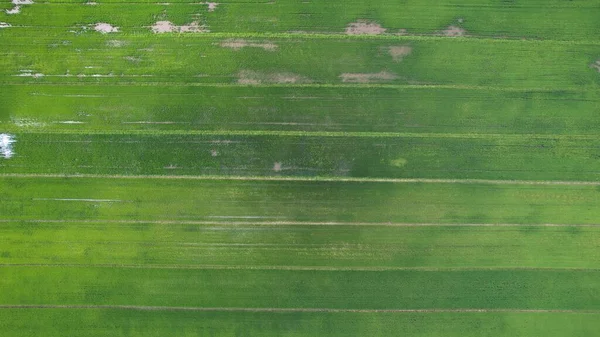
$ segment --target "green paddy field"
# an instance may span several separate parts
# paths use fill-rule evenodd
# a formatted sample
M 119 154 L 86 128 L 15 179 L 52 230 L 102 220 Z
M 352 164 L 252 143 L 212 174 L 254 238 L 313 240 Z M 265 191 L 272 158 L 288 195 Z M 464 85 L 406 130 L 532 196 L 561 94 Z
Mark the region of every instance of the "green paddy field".
M 227 1 L 20 0 L 0 0 L 0 336 L 406 336 L 435 337 L 596 336 L 600 325 L 600 0 L 519 0 Z

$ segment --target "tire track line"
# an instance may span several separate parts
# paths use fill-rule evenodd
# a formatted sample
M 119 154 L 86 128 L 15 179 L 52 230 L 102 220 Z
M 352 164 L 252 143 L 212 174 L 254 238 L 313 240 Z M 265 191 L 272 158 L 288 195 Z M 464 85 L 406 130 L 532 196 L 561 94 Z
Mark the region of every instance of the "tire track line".
M 0 219 L 0 223 L 45 223 L 49 224 L 56 223 L 61 224 L 66 223 L 73 224 L 96 225 L 100 226 L 104 224 L 143 225 L 149 224 L 166 225 L 232 226 L 371 226 L 394 227 L 600 227 L 600 223 L 596 224 L 529 224 L 507 223 L 421 223 L 368 222 L 345 222 L 325 221 L 321 222 L 313 221 L 214 221 L 192 220 L 141 220 L 81 219 Z M 222 227 L 214 227 L 217 229 L 222 229 Z
M 309 313 L 562 313 L 585 314 L 600 314 L 600 310 L 560 309 L 521 309 L 461 308 L 453 308 L 443 309 L 439 308 L 425 309 L 354 309 L 332 308 L 264 308 L 242 307 L 192 307 L 170 306 L 153 306 L 131 305 L 57 305 L 45 304 L 9 305 L 0 305 L 0 309 L 101 309 L 124 310 L 147 311 L 186 311 L 209 312 L 263 312 L 296 313 L 300 312 Z
M 346 138 L 352 137 L 363 138 L 412 138 L 465 139 L 523 140 L 527 141 L 536 140 L 590 140 L 595 141 L 600 140 L 600 135 L 546 134 L 513 134 L 491 133 L 421 133 L 399 132 L 372 132 L 350 131 L 303 131 L 259 130 L 97 130 L 75 129 L 26 129 L 9 125 L 4 125 L 3 133 L 28 134 L 47 134 L 70 135 L 116 135 L 139 136 L 158 136 L 162 135 L 191 136 L 248 136 L 297 137 L 323 137 Z
M 378 267 L 364 266 L 350 266 L 346 267 L 326 266 L 296 266 L 274 265 L 184 265 L 177 264 L 173 265 L 164 265 L 152 264 L 148 265 L 140 264 L 0 264 L 0 268 L 98 268 L 133 269 L 157 269 L 190 270 L 251 270 L 266 271 L 270 270 L 287 271 L 307 271 L 362 272 L 412 271 L 423 272 L 445 272 L 486 271 L 536 271 L 575 272 L 600 272 L 600 268 L 558 267 L 408 267 L 382 266 Z
M 413 184 L 417 183 L 434 184 L 472 184 L 495 185 L 529 185 L 552 186 L 600 186 L 600 181 L 560 181 L 549 180 L 545 181 L 527 180 L 503 180 L 481 179 L 443 179 L 421 178 L 380 178 L 358 177 L 315 177 L 293 176 L 238 176 L 216 175 L 194 176 L 196 175 L 121 175 L 99 174 L 48 174 L 26 173 L 6 173 L 0 174 L 0 178 L 48 178 L 52 179 L 57 178 L 82 179 L 125 179 L 138 180 L 143 179 L 174 180 L 197 180 L 216 181 L 220 180 L 229 181 L 265 181 L 314 182 L 341 182 L 364 183 L 400 183 Z

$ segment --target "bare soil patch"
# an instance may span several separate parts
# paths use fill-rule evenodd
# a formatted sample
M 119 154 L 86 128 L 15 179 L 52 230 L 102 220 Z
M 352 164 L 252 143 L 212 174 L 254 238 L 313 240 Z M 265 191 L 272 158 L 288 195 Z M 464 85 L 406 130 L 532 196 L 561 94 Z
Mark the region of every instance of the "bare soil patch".
M 282 169 L 282 164 L 279 162 L 275 162 L 273 167 L 273 171 L 278 172 L 280 172 Z
M 106 46 L 118 48 L 118 47 L 122 47 L 126 45 L 127 43 L 126 41 L 114 40 L 110 40 L 106 42 Z
M 254 85 L 264 83 L 290 84 L 297 83 L 309 83 L 313 81 L 303 76 L 291 73 L 286 72 L 278 73 L 263 73 L 252 71 L 246 70 L 242 70 L 238 75 L 238 83 L 241 84 Z
M 198 21 L 194 21 L 186 25 L 178 26 L 169 21 L 157 21 L 154 25 L 150 27 L 153 32 L 158 34 L 159 33 L 169 33 L 173 32 L 186 33 L 205 33 L 209 31 L 205 25 L 200 25 Z
M 596 69 L 599 73 L 600 71 L 600 60 L 595 61 L 597 62 L 591 64 L 590 67 Z
M 400 62 L 406 56 L 410 55 L 412 51 L 412 47 L 403 45 L 405 46 L 391 46 L 387 48 L 389 55 L 392 56 L 393 60 L 396 62 Z
M 0 22 L 0 28 L 6 28 L 11 27 L 11 25 L 7 23 L 3 22 Z
M 460 27 L 451 25 L 441 32 L 442 36 L 453 37 L 458 37 L 465 36 L 467 32 L 466 31 L 466 30 Z
M 376 73 L 345 73 L 339 76 L 343 82 L 350 83 L 374 83 L 384 81 L 390 81 L 396 79 L 397 75 L 394 74 L 387 71 L 383 71 Z
M 351 23 L 346 27 L 345 32 L 348 35 L 377 35 L 385 33 L 387 29 L 382 27 L 381 25 L 375 22 L 371 22 L 366 20 L 358 20 L 357 22 Z
M 176 26 L 172 23 L 169 21 L 157 21 L 151 28 L 154 33 L 166 33 L 173 32 L 175 31 L 177 26 Z
M 208 6 L 208 11 L 211 12 L 215 11 L 215 10 L 219 4 L 220 3 L 212 2 L 204 2 L 204 4 Z
M 103 34 L 105 34 L 119 32 L 119 28 L 117 27 L 112 26 L 111 24 L 105 23 L 98 23 L 94 26 L 94 30 Z
M 21 5 L 30 5 L 34 3 L 32 0 L 12 0 L 11 3 L 15 6 L 11 9 L 9 9 L 5 10 L 6 13 L 11 15 L 14 14 L 18 14 L 20 13 Z
M 200 25 L 199 22 L 195 21 L 185 25 L 183 25 L 179 26 L 179 32 L 184 33 L 188 32 L 195 33 L 204 33 L 209 32 L 209 31 L 205 25 Z
M 267 51 L 274 51 L 279 47 L 275 44 L 270 42 L 257 42 L 249 41 L 242 39 L 229 39 L 221 42 L 220 46 L 226 48 L 230 48 L 235 50 L 239 50 L 246 47 L 261 48 Z

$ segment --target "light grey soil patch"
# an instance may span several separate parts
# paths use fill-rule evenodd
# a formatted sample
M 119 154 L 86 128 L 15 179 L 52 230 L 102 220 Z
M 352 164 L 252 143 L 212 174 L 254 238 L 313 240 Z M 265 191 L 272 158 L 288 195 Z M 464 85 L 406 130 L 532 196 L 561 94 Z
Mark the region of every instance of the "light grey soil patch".
M 465 36 L 467 31 L 460 27 L 451 25 L 441 32 L 442 35 L 448 37 L 458 37 Z
M 597 62 L 591 64 L 590 67 L 596 69 L 599 73 L 600 71 L 600 60 L 595 61 Z
M 44 77 L 44 74 L 40 73 L 35 73 L 31 70 L 27 70 L 22 70 L 19 72 L 21 73 L 13 76 L 24 77 L 40 78 Z
M 246 70 L 242 70 L 238 75 L 238 83 L 240 84 L 255 85 L 263 83 L 291 84 L 298 83 L 311 83 L 312 81 L 306 77 L 291 73 L 284 72 L 282 73 L 263 73 L 252 71 Z
M 141 62 L 142 59 L 138 57 L 131 56 L 127 56 L 123 58 L 128 61 L 133 63 L 137 63 Z
M 154 33 L 168 33 L 176 31 L 177 27 L 172 23 L 169 21 L 157 21 L 151 28 Z
M 403 58 L 411 54 L 412 50 L 412 47 L 408 46 L 391 46 L 387 48 L 389 55 L 392 56 L 393 60 L 396 62 L 401 62 Z
M 345 73 L 339 76 L 343 82 L 350 83 L 373 83 L 383 81 L 390 81 L 395 79 L 398 77 L 394 74 L 386 71 L 382 71 L 378 73 Z
M 348 35 L 376 35 L 383 34 L 387 29 L 383 27 L 377 23 L 364 20 L 358 20 L 357 22 L 351 23 L 346 27 L 345 32 Z
M 11 25 L 7 23 L 3 22 L 0 22 L 0 28 L 6 28 L 11 27 Z
M 200 25 L 199 22 L 195 21 L 187 25 L 185 25 L 179 26 L 179 32 L 184 33 L 188 32 L 195 33 L 205 33 L 209 32 L 209 31 L 205 25 Z
M 408 35 L 408 33 L 406 29 L 400 29 L 394 34 L 398 36 L 403 36 Z
M 98 23 L 94 26 L 94 30 L 103 34 L 114 33 L 119 32 L 119 28 L 117 27 L 112 26 L 111 24 L 105 23 Z
M 273 171 L 278 172 L 280 172 L 282 169 L 282 164 L 279 162 L 275 162 L 273 167 Z
M 204 2 L 204 4 L 208 6 L 208 11 L 211 12 L 215 11 L 215 10 L 219 4 L 220 3 L 212 2 Z
M 248 47 L 261 48 L 267 51 L 274 51 L 277 49 L 277 45 L 273 43 L 269 42 L 255 42 L 249 41 L 242 39 L 230 39 L 225 41 L 221 42 L 220 46 L 226 48 L 230 48 L 236 50 L 240 50 L 240 49 Z
M 158 21 L 154 25 L 150 27 L 153 32 L 157 34 L 162 33 L 169 33 L 173 32 L 186 33 L 205 33 L 210 32 L 205 25 L 200 25 L 199 22 L 195 21 L 185 25 L 178 26 L 169 21 Z
M 95 6 L 99 3 L 95 2 L 91 1 L 93 2 L 88 2 L 84 3 L 84 5 Z

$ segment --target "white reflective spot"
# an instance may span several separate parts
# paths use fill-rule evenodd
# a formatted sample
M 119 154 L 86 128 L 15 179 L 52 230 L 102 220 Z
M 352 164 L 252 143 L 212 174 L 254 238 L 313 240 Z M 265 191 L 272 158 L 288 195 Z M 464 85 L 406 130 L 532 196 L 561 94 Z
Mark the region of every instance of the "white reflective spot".
M 5 134 L 0 134 L 0 154 L 3 158 L 7 159 L 11 158 L 14 154 L 13 150 L 12 149 L 12 145 L 15 141 L 13 135 Z

